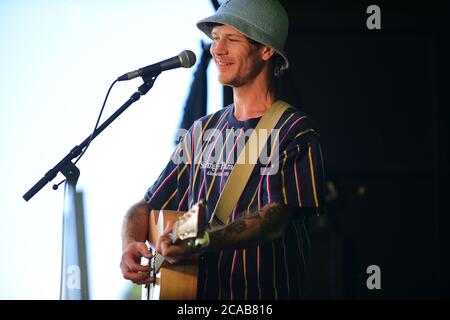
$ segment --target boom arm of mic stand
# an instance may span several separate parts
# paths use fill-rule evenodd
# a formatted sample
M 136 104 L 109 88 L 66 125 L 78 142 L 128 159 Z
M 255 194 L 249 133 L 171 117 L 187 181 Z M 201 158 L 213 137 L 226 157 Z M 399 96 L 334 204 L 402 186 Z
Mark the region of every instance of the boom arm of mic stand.
M 91 135 L 86 138 L 81 144 L 76 146 L 56 165 L 50 170 L 28 191 L 23 196 L 23 200 L 28 201 L 43 188 L 48 182 L 52 181 L 61 170 L 72 160 L 81 154 L 82 150 L 91 142 L 107 127 L 129 107 L 135 102 L 139 100 L 141 96 L 145 95 L 153 86 L 154 82 L 159 74 L 157 74 L 150 77 L 143 78 L 144 82 L 134 94 L 113 114 L 100 126 L 93 132 L 91 140 Z

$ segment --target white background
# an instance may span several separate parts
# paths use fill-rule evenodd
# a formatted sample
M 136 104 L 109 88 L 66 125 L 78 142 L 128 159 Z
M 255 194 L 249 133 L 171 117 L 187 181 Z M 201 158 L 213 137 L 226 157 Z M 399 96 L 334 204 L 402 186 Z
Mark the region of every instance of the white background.
M 124 73 L 176 55 L 184 49 L 191 49 L 200 58 L 200 39 L 207 39 L 195 26 L 196 21 L 214 13 L 209 0 L 179 0 L 87 1 L 1 0 L 0 5 L 0 145 L 1 149 L 0 168 L 0 299 L 59 299 L 63 186 L 56 192 L 51 189 L 52 184 L 61 180 L 60 175 L 27 203 L 22 198 L 24 193 L 77 144 L 84 140 L 91 132 L 107 90 L 113 80 Z M 184 104 L 193 78 L 194 67 L 190 69 L 178 69 L 165 72 L 159 76 L 153 89 L 132 106 L 96 139 L 78 165 L 81 171 L 77 189 L 84 192 L 84 201 L 88 255 L 90 298 L 95 299 L 124 299 L 131 286 L 121 275 L 119 267 L 121 252 L 120 230 L 123 217 L 129 206 L 143 197 L 146 190 L 157 177 L 171 154 L 176 129 L 180 123 Z M 103 120 L 124 103 L 143 81 L 139 78 L 130 81 L 117 83 L 109 98 Z M 209 90 L 213 92 L 209 97 L 210 112 L 221 106 L 221 92 L 214 73 L 215 69 L 211 64 Z

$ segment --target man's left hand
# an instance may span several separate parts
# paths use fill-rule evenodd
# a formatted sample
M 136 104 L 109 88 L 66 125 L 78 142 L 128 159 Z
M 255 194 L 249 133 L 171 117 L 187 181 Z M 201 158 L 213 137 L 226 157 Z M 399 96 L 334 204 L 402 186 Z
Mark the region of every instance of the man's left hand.
M 172 264 L 176 264 L 190 258 L 195 253 L 195 249 L 190 247 L 183 241 L 178 241 L 175 245 L 172 241 L 169 236 L 173 229 L 174 224 L 173 222 L 169 222 L 166 228 L 161 236 L 159 237 L 156 248 L 157 252 L 161 254 L 168 262 Z

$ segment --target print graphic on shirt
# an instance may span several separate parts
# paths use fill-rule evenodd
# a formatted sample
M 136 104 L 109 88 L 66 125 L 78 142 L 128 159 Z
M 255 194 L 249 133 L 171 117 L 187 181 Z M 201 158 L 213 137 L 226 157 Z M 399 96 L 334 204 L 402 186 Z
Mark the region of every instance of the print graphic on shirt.
M 216 163 L 212 163 L 202 162 L 201 165 L 201 169 L 205 170 L 206 174 L 206 175 L 213 176 L 229 176 L 230 173 L 234 167 L 234 165 L 232 164 L 227 164 L 224 162 Z
M 236 163 L 241 164 L 255 164 L 259 163 L 266 168 L 261 171 L 261 175 L 272 175 L 278 173 L 279 153 L 279 137 L 280 133 L 278 129 L 267 130 L 265 129 L 260 129 L 256 132 L 252 128 L 245 130 L 241 128 L 237 129 L 232 128 L 222 129 L 213 128 L 204 131 L 200 129 L 192 133 L 181 128 L 177 134 L 180 148 L 174 154 L 172 158 L 173 163 L 177 165 L 182 164 L 200 164 L 202 169 L 208 169 L 207 175 L 221 175 L 225 168 L 224 176 L 228 176 L 230 171 Z M 248 149 L 247 153 L 242 153 L 246 145 Z

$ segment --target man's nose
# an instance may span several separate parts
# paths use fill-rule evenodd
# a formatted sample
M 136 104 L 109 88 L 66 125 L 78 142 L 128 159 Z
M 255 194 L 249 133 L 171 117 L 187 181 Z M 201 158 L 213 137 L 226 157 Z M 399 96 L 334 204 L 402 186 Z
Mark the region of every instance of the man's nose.
M 223 55 L 228 53 L 227 44 L 226 46 L 226 41 L 221 39 L 222 40 L 216 40 L 211 47 L 211 54 L 214 55 Z

